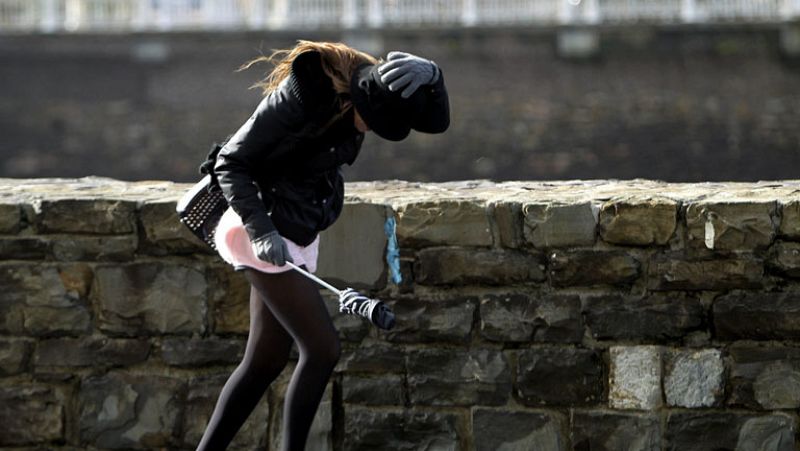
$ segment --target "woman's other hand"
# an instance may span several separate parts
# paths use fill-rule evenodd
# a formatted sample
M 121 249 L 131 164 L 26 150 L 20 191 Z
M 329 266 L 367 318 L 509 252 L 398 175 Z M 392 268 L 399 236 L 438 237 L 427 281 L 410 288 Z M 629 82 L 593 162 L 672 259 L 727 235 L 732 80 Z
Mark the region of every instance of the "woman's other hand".
M 262 260 L 278 266 L 284 266 L 287 262 L 293 262 L 288 250 L 286 243 L 276 230 L 254 240 L 251 244 L 254 252 L 257 257 Z
M 381 81 L 389 86 L 390 91 L 395 91 L 404 88 L 401 97 L 406 98 L 410 97 L 420 86 L 437 82 L 439 73 L 438 68 L 434 62 L 408 53 L 403 52 L 393 51 L 387 55 L 388 62 L 383 64 L 378 70 L 381 75 Z

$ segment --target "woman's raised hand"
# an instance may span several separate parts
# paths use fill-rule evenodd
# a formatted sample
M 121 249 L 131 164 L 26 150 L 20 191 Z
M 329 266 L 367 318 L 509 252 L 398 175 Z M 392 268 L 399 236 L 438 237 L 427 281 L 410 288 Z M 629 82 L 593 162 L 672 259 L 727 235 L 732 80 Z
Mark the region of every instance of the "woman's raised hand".
M 393 51 L 387 55 L 388 61 L 379 67 L 378 71 L 381 75 L 381 81 L 389 86 L 390 91 L 395 91 L 404 88 L 400 96 L 406 98 L 410 97 L 420 86 L 427 84 L 431 84 L 437 81 L 439 73 L 438 68 L 434 62 L 405 52 Z

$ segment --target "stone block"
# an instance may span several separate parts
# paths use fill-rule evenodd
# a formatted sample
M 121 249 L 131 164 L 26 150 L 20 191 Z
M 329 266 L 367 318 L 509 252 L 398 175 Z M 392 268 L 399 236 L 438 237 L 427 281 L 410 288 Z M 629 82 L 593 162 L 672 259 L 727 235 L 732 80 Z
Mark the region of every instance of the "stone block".
M 425 248 L 418 253 L 418 259 L 414 269 L 415 278 L 417 283 L 425 285 L 454 285 L 477 284 L 500 285 L 541 281 L 545 279 L 543 262 L 540 254 L 519 251 L 449 247 Z
M 714 349 L 670 349 L 666 354 L 666 360 L 664 370 L 664 388 L 667 404 L 673 406 L 690 408 L 709 407 L 718 405 L 721 401 L 724 393 L 725 383 L 723 375 L 725 370 L 720 350 Z
M 690 247 L 723 250 L 753 250 L 769 246 L 775 237 L 777 228 L 776 221 L 776 202 L 730 202 L 702 201 L 688 205 L 686 210 L 687 242 Z
M 668 255 L 656 255 L 651 259 L 648 272 L 648 288 L 655 290 L 723 290 L 739 288 L 759 288 L 763 285 L 764 267 L 763 261 L 748 255 L 740 255 L 734 258 L 692 261 L 685 261 L 679 256 L 671 254 Z
M 657 346 L 613 346 L 609 349 L 610 355 L 609 400 L 610 407 L 617 409 L 628 409 L 651 410 L 659 408 L 663 404 L 661 388 L 662 364 L 662 349 Z
M 146 201 L 140 206 L 138 214 L 142 229 L 142 248 L 145 252 L 156 255 L 202 252 L 207 253 L 213 251 L 210 247 L 191 233 L 188 227 L 181 223 L 175 209 L 176 201 L 159 201 Z
M 624 285 L 633 283 L 638 277 L 640 272 L 640 264 L 635 258 L 622 251 L 604 251 L 586 250 L 564 251 L 559 250 L 549 253 L 549 271 L 551 282 L 555 287 L 608 285 Z
M 14 446 L 44 444 L 65 438 L 65 417 L 66 411 L 63 399 L 53 388 L 40 385 L 20 384 L 15 386 L 0 387 L 0 446 Z
M 101 330 L 114 334 L 134 335 L 151 334 L 182 334 L 201 333 L 205 330 L 206 300 L 206 281 L 203 273 L 191 267 L 170 263 L 153 262 L 116 266 L 100 266 L 96 268 L 93 295 L 98 308 L 97 321 Z
M 517 202 L 510 202 L 500 201 L 489 205 L 490 212 L 493 216 L 499 239 L 500 246 L 508 248 L 517 248 L 521 246 L 525 243 L 525 239 L 523 229 L 523 224 L 522 205 Z
M 377 377 L 366 377 L 351 375 L 345 375 L 342 384 L 342 399 L 344 403 L 349 404 L 380 405 L 387 405 L 404 406 L 406 397 L 404 386 L 404 379 L 402 375 L 390 374 L 382 374 Z
M 387 266 L 385 257 L 387 238 L 384 229 L 387 213 L 387 206 L 371 204 L 348 204 L 343 207 L 341 215 L 331 227 L 320 234 L 319 253 L 317 275 L 335 285 L 347 286 L 357 289 L 379 289 L 385 286 Z
M 800 338 L 800 292 L 786 292 L 780 293 L 762 292 L 735 292 L 718 297 L 714 302 L 712 308 L 712 314 L 715 332 L 718 338 L 727 340 L 746 339 L 773 339 L 777 340 L 796 339 Z
M 127 261 L 133 259 L 137 248 L 137 237 L 133 235 L 125 235 L 123 236 L 61 236 L 51 239 L 52 254 L 55 259 L 61 261 Z
M 344 451 L 372 451 L 376 450 L 389 451 L 420 450 L 454 450 L 466 449 L 465 420 L 462 415 L 448 411 L 430 411 L 417 408 L 409 409 L 380 409 L 345 404 L 344 412 Z
M 489 246 L 493 243 L 488 215 L 484 206 L 477 202 L 471 201 L 444 200 L 411 203 L 400 207 L 397 211 L 397 236 L 401 247 L 416 247 L 430 245 L 478 246 Z
M 781 220 L 779 230 L 780 235 L 789 239 L 795 240 L 800 239 L 800 201 L 796 200 L 781 204 Z
M 656 414 L 641 414 L 625 413 L 603 410 L 576 410 L 572 410 L 571 434 L 573 450 L 610 451 L 661 451 L 662 447 L 660 417 Z
M 308 450 L 333 451 L 332 423 L 333 407 L 333 382 L 329 382 L 325 389 L 309 431 L 305 449 Z M 281 445 L 283 429 L 282 420 L 286 389 L 294 369 L 282 372 L 276 381 L 271 384 L 269 392 L 271 419 L 268 423 L 269 449 L 275 450 L 282 449 Z
M 480 304 L 480 320 L 481 334 L 486 340 L 506 342 L 549 342 L 580 343 L 583 335 L 583 327 L 580 309 L 580 298 L 576 295 L 537 294 L 533 295 L 510 294 L 508 295 L 490 295 L 482 298 Z
M 592 246 L 596 239 L 597 212 L 590 202 L 574 204 L 527 204 L 522 207 L 522 211 L 524 218 L 524 235 L 526 240 L 537 248 L 546 248 Z
M 182 379 L 151 375 L 136 375 L 114 372 L 101 375 L 82 378 L 79 393 L 80 414 L 79 423 L 81 444 L 108 449 L 132 449 L 173 448 L 178 444 L 173 434 L 179 426 L 182 414 L 185 385 Z
M 732 406 L 743 406 L 750 409 L 795 409 L 800 408 L 800 348 L 796 347 L 773 346 L 769 347 L 746 344 L 734 344 L 729 348 L 730 364 L 729 384 L 730 392 L 727 403 Z
M 209 314 L 211 326 L 215 334 L 226 334 L 231 333 L 247 335 L 249 330 L 249 298 L 251 288 L 243 273 L 234 271 L 230 265 L 210 265 L 206 273 L 208 278 L 209 292 Z
M 508 359 L 501 351 L 486 349 L 451 349 L 423 348 L 408 353 L 408 386 L 410 402 L 414 405 L 502 405 L 508 400 L 511 389 L 511 375 Z
M 633 198 L 613 199 L 603 204 L 599 214 L 599 232 L 602 239 L 608 243 L 624 245 L 642 246 L 667 244 L 674 233 L 676 228 L 678 203 L 670 199 L 649 197 L 647 198 Z
M 36 224 L 37 230 L 41 233 L 75 233 L 98 234 L 125 234 L 135 232 L 135 212 L 136 204 L 132 201 L 101 199 L 96 198 L 92 199 L 81 199 L 44 200 L 37 207 Z
M 583 312 L 592 337 L 599 340 L 629 340 L 659 342 L 680 339 L 704 325 L 705 310 L 699 298 L 678 293 L 660 294 L 656 293 L 642 298 L 618 295 L 586 296 Z
M 10 234 L 17 233 L 21 227 L 22 210 L 18 204 L 12 204 L 0 203 L 0 233 L 8 233 Z
M 370 339 L 367 339 L 356 348 L 344 348 L 342 354 L 335 370 L 337 372 L 362 373 L 404 373 L 406 368 L 405 361 L 405 354 L 402 348 L 396 345 L 388 344 L 382 341 Z
M 697 451 L 720 450 L 755 451 L 761 450 L 780 451 L 796 451 L 795 443 L 796 417 L 781 413 L 769 415 L 756 415 L 722 412 L 677 412 L 667 413 L 665 438 L 668 445 L 665 449 L 669 451 Z
M 516 378 L 516 393 L 523 404 L 536 407 L 545 406 L 569 406 L 595 404 L 603 400 L 604 386 L 604 372 L 602 358 L 598 351 L 571 347 L 538 347 L 519 351 Z
M 769 268 L 779 274 L 792 278 L 800 278 L 800 243 L 784 242 L 778 242 L 773 245 L 770 250 L 770 256 L 766 263 Z
M 164 338 L 161 344 L 161 357 L 166 364 L 176 366 L 200 366 L 234 364 L 240 362 L 244 353 L 245 343 L 239 339 L 193 338 Z
M 471 412 L 473 437 L 476 450 L 540 450 L 565 451 L 570 449 L 569 440 L 565 433 L 568 421 L 561 413 L 520 411 L 474 407 Z
M 37 368 L 45 366 L 86 367 L 124 366 L 131 365 L 145 361 L 149 354 L 151 347 L 149 341 L 137 339 L 115 339 L 99 336 L 89 336 L 78 338 L 60 338 L 43 340 L 38 343 L 34 357 L 34 363 Z
M 86 332 L 90 326 L 90 314 L 84 297 L 88 288 L 82 276 L 91 271 L 84 265 L 58 267 L 39 264 L 24 265 L 20 264 L 0 266 L 0 287 L 4 287 L 0 295 L 0 333 L 39 335 L 44 336 L 70 334 Z
M 466 342 L 470 339 L 477 302 L 477 298 L 433 299 L 407 298 L 387 301 L 387 305 L 392 309 L 396 316 L 396 325 L 392 330 L 381 333 L 382 337 L 388 341 L 402 343 L 453 342 Z
M 212 414 L 222 389 L 230 375 L 229 371 L 224 373 L 196 376 L 189 381 L 182 424 L 182 446 L 194 450 L 200 442 L 203 434 Z M 260 400 L 234 437 L 227 449 L 232 451 L 237 450 L 267 449 L 267 427 L 269 415 L 268 396 L 262 396 Z
M 47 238 L 38 236 L 26 236 L 24 237 L 0 238 L 0 259 L 9 260 L 44 260 L 52 251 L 52 243 Z
M 30 358 L 34 343 L 30 340 L 18 339 L 6 339 L 4 338 L 0 340 L 0 377 L 20 374 L 28 371 Z

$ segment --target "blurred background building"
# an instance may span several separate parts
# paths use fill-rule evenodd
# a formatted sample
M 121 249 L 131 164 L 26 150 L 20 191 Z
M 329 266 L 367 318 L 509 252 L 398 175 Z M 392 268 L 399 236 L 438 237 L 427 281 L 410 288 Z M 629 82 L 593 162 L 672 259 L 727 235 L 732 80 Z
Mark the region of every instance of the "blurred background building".
M 389 143 L 369 135 L 356 164 L 346 170 L 349 181 L 394 178 L 423 181 L 487 178 L 493 179 L 652 178 L 674 181 L 796 179 L 800 161 L 800 0 L 104 0 L 0 0 L 0 177 L 19 177 L 104 175 L 129 180 L 151 179 L 196 180 L 196 169 L 212 142 L 233 133 L 259 103 L 261 93 L 247 88 L 270 68 L 263 66 L 237 73 L 240 64 L 272 49 L 289 47 L 298 39 L 342 41 L 380 57 L 392 50 L 402 50 L 433 58 L 443 69 L 451 96 L 452 126 L 444 135 L 414 135 L 402 143 Z

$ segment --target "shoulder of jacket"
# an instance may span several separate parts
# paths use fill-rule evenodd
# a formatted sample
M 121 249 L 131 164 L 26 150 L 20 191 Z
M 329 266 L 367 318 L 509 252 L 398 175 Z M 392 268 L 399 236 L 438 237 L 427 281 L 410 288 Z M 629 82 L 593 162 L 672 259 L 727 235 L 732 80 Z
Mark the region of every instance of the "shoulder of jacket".
M 321 53 L 314 51 L 308 51 L 300 54 L 293 60 L 288 82 L 288 87 L 300 104 L 305 110 L 315 110 L 321 107 L 326 107 L 334 101 L 335 93 L 332 82 L 322 68 Z

